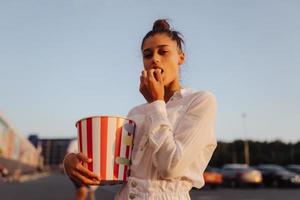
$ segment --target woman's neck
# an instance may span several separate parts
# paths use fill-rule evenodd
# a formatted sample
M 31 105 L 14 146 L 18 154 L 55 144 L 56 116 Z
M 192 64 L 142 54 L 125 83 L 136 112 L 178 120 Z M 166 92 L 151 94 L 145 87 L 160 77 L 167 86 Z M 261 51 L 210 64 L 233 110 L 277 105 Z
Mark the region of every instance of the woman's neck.
M 164 99 L 165 102 L 168 102 L 171 97 L 173 96 L 176 91 L 178 91 L 182 88 L 179 81 L 177 80 L 173 80 L 175 81 L 172 81 L 169 85 L 165 86 L 165 90 Z

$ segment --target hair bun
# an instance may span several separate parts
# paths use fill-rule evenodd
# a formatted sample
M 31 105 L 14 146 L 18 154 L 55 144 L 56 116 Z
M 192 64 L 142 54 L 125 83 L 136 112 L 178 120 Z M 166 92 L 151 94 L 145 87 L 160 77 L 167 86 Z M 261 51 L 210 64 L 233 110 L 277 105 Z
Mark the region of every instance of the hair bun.
M 153 25 L 152 31 L 158 32 L 161 31 L 168 31 L 170 30 L 170 26 L 168 22 L 166 21 L 168 20 L 163 19 L 159 19 L 155 21 Z

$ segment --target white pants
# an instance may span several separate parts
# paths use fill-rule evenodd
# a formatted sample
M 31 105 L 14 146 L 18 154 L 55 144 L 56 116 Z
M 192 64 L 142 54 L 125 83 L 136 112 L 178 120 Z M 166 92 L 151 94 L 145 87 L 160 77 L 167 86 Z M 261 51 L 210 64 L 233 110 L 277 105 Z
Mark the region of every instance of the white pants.
M 127 183 L 116 195 L 115 200 L 172 200 L 190 200 L 189 192 L 192 187 L 192 183 L 188 181 L 184 181 L 180 180 L 176 181 L 156 180 L 145 180 L 129 177 Z

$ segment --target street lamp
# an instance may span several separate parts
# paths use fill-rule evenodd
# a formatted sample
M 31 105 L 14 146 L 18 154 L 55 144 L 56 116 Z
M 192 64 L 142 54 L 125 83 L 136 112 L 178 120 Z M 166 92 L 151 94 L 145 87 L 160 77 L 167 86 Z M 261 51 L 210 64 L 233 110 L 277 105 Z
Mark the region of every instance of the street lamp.
M 243 125 L 245 139 L 244 140 L 244 153 L 245 163 L 249 165 L 250 165 L 250 161 L 249 146 L 248 139 L 245 137 L 247 137 L 246 128 L 246 119 L 247 115 L 246 113 L 242 113 Z

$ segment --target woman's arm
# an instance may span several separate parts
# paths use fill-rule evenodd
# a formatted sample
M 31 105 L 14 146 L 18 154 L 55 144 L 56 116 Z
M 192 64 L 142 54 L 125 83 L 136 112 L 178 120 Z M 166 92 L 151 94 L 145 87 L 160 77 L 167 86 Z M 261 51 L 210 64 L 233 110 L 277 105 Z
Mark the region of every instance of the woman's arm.
M 84 185 L 99 185 L 100 183 L 100 179 L 98 175 L 92 172 L 83 166 L 83 163 L 88 163 L 93 161 L 90 159 L 85 155 L 81 153 L 76 153 L 78 154 L 72 153 L 70 153 L 65 156 L 64 161 L 63 161 L 66 174 L 72 179 L 77 182 Z
M 186 112 L 174 131 L 169 121 L 167 115 L 166 106 L 164 101 L 156 101 L 150 104 L 146 105 L 146 119 L 145 123 L 149 134 L 149 144 L 153 150 L 153 161 L 158 170 L 163 178 L 175 178 L 181 176 L 187 167 L 197 158 L 201 157 L 201 160 L 205 168 L 209 161 L 216 146 L 216 141 L 214 133 L 214 129 L 216 108 L 215 98 L 211 93 L 205 92 L 207 93 L 198 93 L 188 107 Z

